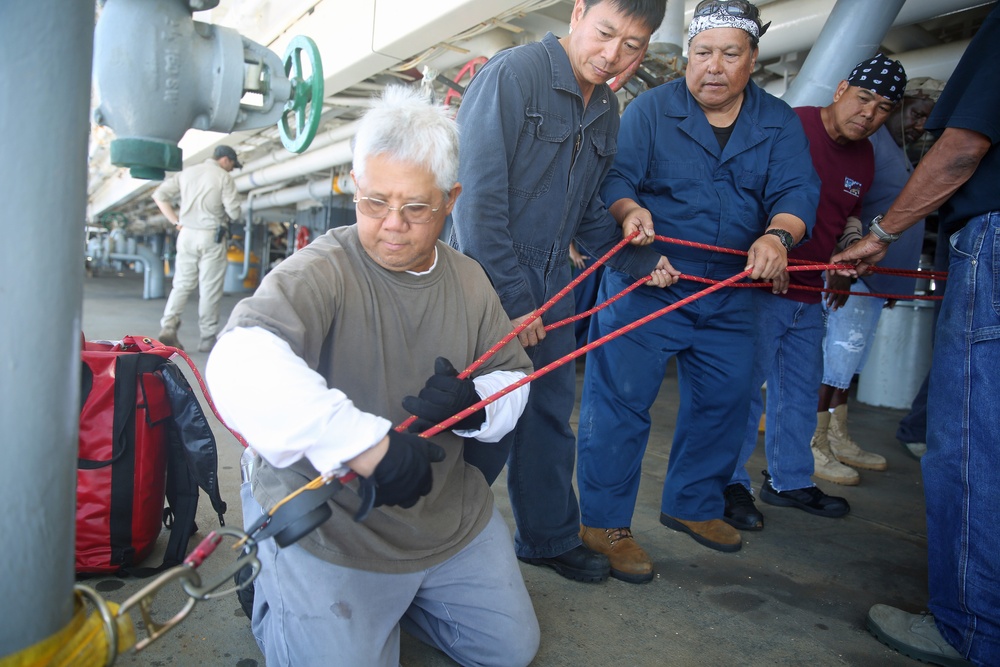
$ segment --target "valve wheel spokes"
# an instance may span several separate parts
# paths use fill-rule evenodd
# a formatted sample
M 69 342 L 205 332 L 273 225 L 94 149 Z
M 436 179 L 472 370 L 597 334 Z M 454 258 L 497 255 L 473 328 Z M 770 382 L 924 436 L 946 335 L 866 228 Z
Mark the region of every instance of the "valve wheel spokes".
M 286 103 L 278 125 L 283 145 L 290 151 L 300 153 L 307 149 L 317 132 L 322 112 L 322 103 L 324 96 L 324 77 L 318 48 L 313 40 L 301 35 L 296 37 L 289 43 L 283 59 L 285 72 L 292 84 L 292 95 Z M 304 53 L 311 73 L 308 78 L 304 78 L 303 55 Z M 294 121 L 289 123 L 289 115 L 293 115 Z

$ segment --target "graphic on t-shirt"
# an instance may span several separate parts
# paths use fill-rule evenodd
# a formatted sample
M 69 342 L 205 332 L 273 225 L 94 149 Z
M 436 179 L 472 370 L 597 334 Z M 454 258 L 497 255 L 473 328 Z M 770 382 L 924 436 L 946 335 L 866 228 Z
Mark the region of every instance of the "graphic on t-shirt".
M 849 177 L 845 177 L 844 186 L 844 191 L 856 197 L 860 197 L 861 183 Z

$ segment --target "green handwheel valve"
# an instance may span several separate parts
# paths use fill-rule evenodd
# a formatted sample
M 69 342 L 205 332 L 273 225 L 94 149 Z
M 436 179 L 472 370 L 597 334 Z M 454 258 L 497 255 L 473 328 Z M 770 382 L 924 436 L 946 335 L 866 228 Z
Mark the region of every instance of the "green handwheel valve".
M 318 48 L 312 39 L 301 35 L 295 37 L 288 45 L 283 59 L 285 72 L 292 84 L 292 95 L 286 103 L 279 122 L 280 135 L 284 147 L 291 152 L 300 153 L 306 150 L 315 136 L 318 128 L 322 112 L 322 103 L 324 96 L 324 77 Z M 309 66 L 309 74 L 306 78 L 303 69 L 303 54 Z

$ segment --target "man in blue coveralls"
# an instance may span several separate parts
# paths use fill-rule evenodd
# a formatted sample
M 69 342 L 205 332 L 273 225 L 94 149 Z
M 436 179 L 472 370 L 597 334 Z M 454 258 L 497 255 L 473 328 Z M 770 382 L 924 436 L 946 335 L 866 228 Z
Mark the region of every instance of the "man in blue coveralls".
M 455 208 L 452 245 L 482 263 L 514 325 L 519 325 L 570 281 L 569 245 L 575 238 L 589 255 L 600 256 L 639 227 L 633 219 L 619 228 L 598 194 L 598 188 L 615 155 L 619 120 L 617 98 L 605 82 L 639 64 L 653 30 L 659 26 L 665 11 L 665 0 L 575 0 L 568 36 L 558 39 L 549 33 L 541 41 L 501 52 L 483 67 L 465 92 L 457 119 L 462 128 L 459 177 L 465 189 Z M 608 578 L 609 559 L 582 546 L 579 534 L 579 508 L 572 484 L 576 441 L 569 422 L 575 402 L 575 365 L 566 364 L 532 382 L 528 404 L 515 430 L 497 444 L 466 443 L 465 459 L 480 468 L 490 484 L 508 462 L 508 488 L 516 525 L 515 544 L 517 556 L 526 563 L 550 567 L 566 578 L 595 583 Z M 537 370 L 575 350 L 574 327 L 564 326 L 545 334 L 542 319 L 535 319 L 519 336 Z M 652 284 L 663 287 L 675 281 L 677 272 L 651 249 L 628 246 L 609 262 L 634 280 L 652 274 Z M 544 324 L 574 315 L 573 298 L 563 298 L 545 314 Z M 635 242 L 649 244 L 653 234 L 651 222 Z
M 659 248 L 682 273 L 724 280 L 752 265 L 752 278 L 772 279 L 785 269 L 788 249 L 805 237 L 814 220 L 820 190 L 801 123 L 789 107 L 748 80 L 756 62 L 758 38 L 766 29 L 754 4 L 699 2 L 689 29 L 689 60 L 685 79 L 667 83 L 640 95 L 624 112 L 615 162 L 601 190 L 612 214 L 620 221 L 645 209 L 651 212 L 657 234 L 734 249 L 749 249 L 749 258 L 664 244 Z M 579 426 L 578 480 L 585 545 L 609 555 L 613 576 L 633 583 L 652 579 L 652 562 L 631 536 L 630 525 L 639 483 L 641 462 L 650 430 L 650 409 L 660 388 L 669 358 L 677 356 L 680 405 L 661 505 L 661 522 L 713 549 L 732 552 L 741 548 L 741 534 L 723 521 L 723 490 L 737 460 L 748 415 L 754 325 L 750 289 L 724 289 L 702 298 L 588 353 Z M 591 340 L 706 287 L 699 283 L 683 281 L 665 290 L 640 289 L 592 317 Z M 632 281 L 627 275 L 606 269 L 598 301 L 618 293 Z
M 1000 409 L 1000 316 L 997 281 L 1000 271 L 1000 129 L 1000 72 L 995 65 L 1000 53 L 1000 7 L 993 7 L 961 59 L 924 127 L 940 137 L 919 164 L 899 197 L 867 236 L 831 261 L 859 261 L 859 272 L 884 258 L 889 242 L 940 206 L 939 224 L 947 228 L 963 227 L 950 237 L 951 262 L 935 337 L 929 385 L 926 453 L 921 460 L 927 516 L 929 614 L 914 614 L 883 604 L 874 605 L 868 612 L 868 627 L 880 640 L 912 658 L 941 665 L 1000 665 L 1000 533 L 996 528 L 998 489 L 1000 485 L 1000 446 L 995 425 Z

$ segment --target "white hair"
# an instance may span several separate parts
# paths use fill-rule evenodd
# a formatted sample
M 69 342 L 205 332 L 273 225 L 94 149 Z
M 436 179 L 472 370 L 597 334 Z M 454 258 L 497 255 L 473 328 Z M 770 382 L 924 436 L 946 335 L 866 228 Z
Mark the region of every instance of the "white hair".
M 353 169 L 358 180 L 364 179 L 367 158 L 380 154 L 396 161 L 404 162 L 427 168 L 434 176 L 437 184 L 443 193 L 449 193 L 457 181 L 458 167 L 459 128 L 444 106 L 432 104 L 416 89 L 399 85 L 386 87 L 381 96 L 363 116 L 353 142 Z

